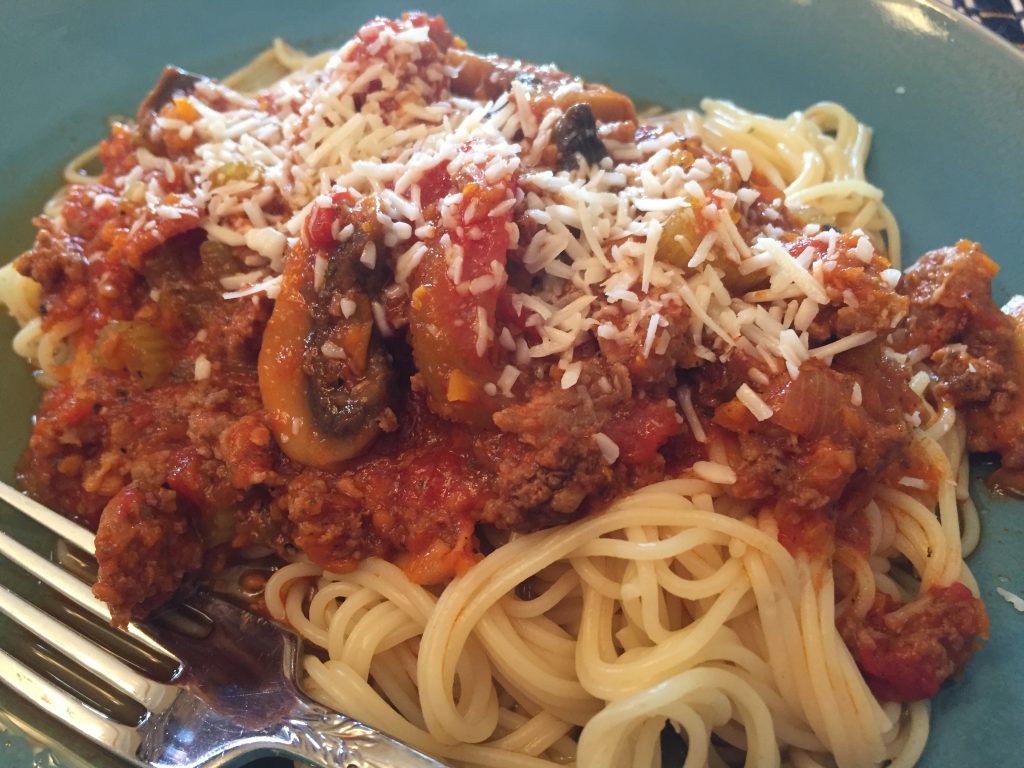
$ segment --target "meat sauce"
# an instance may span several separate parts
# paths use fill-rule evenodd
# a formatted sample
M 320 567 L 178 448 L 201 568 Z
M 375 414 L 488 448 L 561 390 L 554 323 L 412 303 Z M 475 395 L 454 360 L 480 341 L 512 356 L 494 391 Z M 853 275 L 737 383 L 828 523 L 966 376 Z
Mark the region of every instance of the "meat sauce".
M 886 594 L 879 594 L 863 621 L 840 618 L 838 625 L 841 633 L 857 660 L 869 685 L 877 696 L 887 700 L 906 701 L 929 698 L 935 695 L 944 680 L 962 667 L 975 649 L 977 637 L 987 636 L 988 620 L 983 606 L 962 583 L 956 582 L 945 588 L 936 587 L 911 604 L 901 605 Z
M 1008 468 L 1024 468 L 1016 382 L 1024 380 L 1018 324 L 990 303 L 991 261 L 972 243 L 925 255 L 893 292 L 882 275 L 889 262 L 853 256 L 857 238 L 842 235 L 832 250 L 797 233 L 798 221 L 784 214 L 792 254 L 816 249 L 830 301 L 808 331 L 815 343 L 866 330 L 880 335 L 876 342 L 802 366 L 796 379 L 737 349 L 724 363 L 703 364 L 683 334 L 656 361 L 632 346 L 593 336 L 575 350 L 580 365 L 575 386 L 563 389 L 560 368 L 540 360 L 506 390 L 494 388 L 513 352 L 496 345 L 478 353 L 482 321 L 530 330 L 506 287 L 528 290 L 533 279 L 519 262 L 511 233 L 536 226 L 504 201 L 517 199 L 516 177 L 495 182 L 472 160 L 451 174 L 442 162 L 420 180 L 421 206 L 431 230 L 404 299 L 388 293 L 396 265 L 379 227 L 375 200 L 338 195 L 305 218 L 302 241 L 287 252 L 277 302 L 259 294 L 226 301 L 221 280 L 243 268 L 238 250 L 208 240 L 189 212 L 139 228 L 140 203 L 115 191 L 114 179 L 132 171 L 143 135 L 135 128 L 117 123 L 100 151 L 105 170 L 97 185 L 72 186 L 62 209 L 63 226 L 41 217 L 35 245 L 16 266 L 43 286 L 44 328 L 80 319 L 59 383 L 46 393 L 18 474 L 28 493 L 97 531 L 97 590 L 119 625 L 164 603 L 183 587 L 209 576 L 251 544 L 269 547 L 287 559 L 300 552 L 327 569 L 347 571 L 369 556 L 390 558 L 419 584 L 440 584 L 473 567 L 486 540 L 566 522 L 598 511 L 618 494 L 684 471 L 707 454 L 677 412 L 677 386 L 686 383 L 711 442 L 722 444 L 739 481 L 727 491 L 773 517 L 785 547 L 827 559 L 838 541 L 866 554 L 868 529 L 860 512 L 873 487 L 911 442 L 904 415 L 914 407 L 905 365 L 884 352 L 881 336 L 903 320 L 894 338 L 898 351 L 928 349 L 942 394 L 968 413 L 973 449 L 1000 451 Z M 902 700 L 928 696 L 966 660 L 986 625 L 984 607 L 956 583 L 902 607 L 883 595 L 863 620 L 840 624 L 845 639 L 878 695 Z M 427 27 L 441 61 L 447 51 L 464 65 L 452 89 L 470 96 L 528 81 L 537 91 L 537 110 L 563 97 L 575 123 L 562 127 L 562 152 L 601 158 L 601 136 L 653 137 L 657 133 L 637 124 L 630 100 L 602 86 L 561 87 L 577 81 L 556 70 L 470 56 L 456 46 L 440 19 L 413 16 L 403 22 Z M 762 396 L 775 417 L 758 422 L 735 393 L 753 368 L 767 383 Z M 169 86 L 146 105 L 161 116 L 188 121 L 192 107 Z M 479 291 L 458 292 L 439 243 L 443 237 L 460 246 L 462 281 L 479 281 Z M 176 161 L 195 143 L 180 139 L 150 148 L 166 157 L 168 178 L 184 178 Z M 457 220 L 477 218 L 476 232 L 446 225 L 437 201 L 458 193 Z M 728 271 L 723 279 L 742 291 L 757 288 L 755 279 Z M 679 162 L 706 154 L 697 140 L 686 140 Z M 619 450 L 611 462 L 592 437 L 604 434 Z M 358 39 L 371 46 L 385 21 L 365 26 Z M 769 200 L 781 194 L 756 174 L 751 183 Z M 690 318 L 685 306 L 667 320 L 685 327 Z M 743 228 L 763 225 L 756 206 Z

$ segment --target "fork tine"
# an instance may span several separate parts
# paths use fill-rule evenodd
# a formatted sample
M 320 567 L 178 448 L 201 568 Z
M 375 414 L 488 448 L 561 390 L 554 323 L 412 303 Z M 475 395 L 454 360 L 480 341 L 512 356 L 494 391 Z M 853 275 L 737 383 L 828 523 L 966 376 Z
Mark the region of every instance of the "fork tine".
M 134 728 L 109 720 L 91 709 L 74 697 L 50 682 L 4 651 L 0 649 L 0 680 L 33 704 L 40 707 L 49 714 L 99 744 L 133 760 L 141 738 Z
M 0 481 L 0 498 L 32 519 L 81 549 L 91 554 L 95 554 L 94 535 L 89 531 L 20 492 L 12 486 Z
M 47 640 L 50 644 L 153 712 L 162 712 L 167 708 L 179 692 L 177 688 L 148 679 L 111 654 L 88 639 L 0 585 L 0 611 L 40 638 Z
M 108 622 L 111 617 L 106 605 L 93 596 L 88 586 L 53 563 L 47 560 L 0 531 L 0 553 L 4 556 L 93 614 Z M 149 647 L 171 658 L 177 658 L 174 654 L 135 624 L 128 624 L 127 633 Z

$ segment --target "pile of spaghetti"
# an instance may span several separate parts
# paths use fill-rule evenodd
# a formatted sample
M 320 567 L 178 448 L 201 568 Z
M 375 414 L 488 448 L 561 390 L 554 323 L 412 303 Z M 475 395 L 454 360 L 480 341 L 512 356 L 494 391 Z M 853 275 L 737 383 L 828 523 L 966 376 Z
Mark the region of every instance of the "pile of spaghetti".
M 775 120 L 714 100 L 693 111 L 638 117 L 628 97 L 549 67 L 472 54 L 436 17 L 370 21 L 338 52 L 310 59 L 280 44 L 224 83 L 169 68 L 131 123 L 114 123 L 93 178 L 80 157 L 38 226 L 36 245 L 0 273 L 0 298 L 23 325 L 14 347 L 39 367 L 47 390 L 18 473 L 27 492 L 97 530 L 98 594 L 119 623 L 152 610 L 233 562 L 267 556 L 282 564 L 266 585 L 263 608 L 309 641 L 305 680 L 314 697 L 453 764 L 480 766 L 658 766 L 665 723 L 680 733 L 688 765 L 912 766 L 928 736 L 928 699 L 964 666 L 988 630 L 985 610 L 963 558 L 979 540 L 978 516 L 966 490 L 969 451 L 998 451 L 1006 473 L 1024 468 L 1020 305 L 1000 311 L 990 299 L 995 266 L 974 242 L 932 251 L 901 273 L 898 229 L 878 190 L 863 178 L 871 132 L 833 103 Z

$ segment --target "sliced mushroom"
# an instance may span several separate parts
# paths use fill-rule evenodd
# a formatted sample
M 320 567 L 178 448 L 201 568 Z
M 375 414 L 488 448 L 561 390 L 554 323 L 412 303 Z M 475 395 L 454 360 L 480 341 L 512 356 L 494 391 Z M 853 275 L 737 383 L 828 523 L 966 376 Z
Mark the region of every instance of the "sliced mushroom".
M 259 362 L 260 389 L 268 421 L 282 450 L 292 459 L 307 466 L 333 467 L 358 455 L 368 447 L 380 432 L 394 429 L 397 423 L 391 407 L 394 383 L 391 360 L 374 322 L 371 297 L 379 292 L 382 279 L 379 268 L 366 268 L 359 259 L 380 226 L 371 210 L 350 211 L 356 232 L 348 241 L 329 252 L 300 246 L 287 255 L 281 290 L 263 338 Z M 317 277 L 317 259 L 328 259 L 322 283 Z
M 567 109 L 556 125 L 554 133 L 555 142 L 559 152 L 559 167 L 568 170 L 575 168 L 578 163 L 577 155 L 582 156 L 590 164 L 596 163 L 608 155 L 606 147 L 598 136 L 596 120 L 588 103 L 580 102 L 574 104 Z
M 457 73 L 452 82 L 452 91 L 458 95 L 485 100 L 494 99 L 511 88 L 513 82 L 518 81 L 526 85 L 543 108 L 552 104 L 566 110 L 576 103 L 588 104 L 594 117 L 603 122 L 636 122 L 635 106 L 628 97 L 604 85 L 585 82 L 550 65 L 540 65 L 494 56 L 483 56 L 453 47 L 447 51 L 446 62 Z
M 162 108 L 176 97 L 190 93 L 202 78 L 198 76 L 176 67 L 168 66 L 163 71 L 158 81 L 140 104 L 136 116 L 136 120 L 143 138 L 148 144 L 150 140 L 153 121 Z
M 539 65 L 492 55 L 484 56 L 457 48 L 447 50 L 447 62 L 457 73 L 452 84 L 452 90 L 459 95 L 480 99 L 494 99 L 509 89 L 515 80 L 519 80 L 531 87 L 539 87 L 547 83 L 552 91 L 561 85 L 571 83 L 576 79 L 550 65 Z
M 393 386 L 391 362 L 375 324 L 370 297 L 380 293 L 381 283 L 379 272 L 360 263 L 360 257 L 369 238 L 360 230 L 335 250 L 329 261 L 320 300 L 311 305 L 311 327 L 306 337 L 303 369 L 309 382 L 308 397 L 314 420 L 322 431 L 341 437 L 351 437 L 367 429 L 368 424 L 377 424 L 390 403 Z

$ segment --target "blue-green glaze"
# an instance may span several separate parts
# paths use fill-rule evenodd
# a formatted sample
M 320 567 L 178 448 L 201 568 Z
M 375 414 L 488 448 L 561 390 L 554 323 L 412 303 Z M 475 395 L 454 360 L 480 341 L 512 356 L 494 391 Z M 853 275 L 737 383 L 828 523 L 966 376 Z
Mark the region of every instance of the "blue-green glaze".
M 568 70 L 613 85 L 643 102 L 692 107 L 704 95 L 728 98 L 753 109 L 781 115 L 824 98 L 841 102 L 877 131 L 869 171 L 902 225 L 906 258 L 966 236 L 981 241 L 1003 268 L 996 285 L 1000 299 L 1024 288 L 1024 57 L 971 22 L 921 0 L 680 0 L 480 3 L 433 0 L 422 9 L 441 14 L 474 49 L 539 61 L 555 61 Z M 43 204 L 64 160 L 103 136 L 107 115 L 132 112 L 165 63 L 215 75 L 225 74 L 279 36 L 310 50 L 339 44 L 372 15 L 393 15 L 409 7 L 409 0 L 226 3 L 194 0 L 165 3 L 39 1 L 5 4 L 0 34 L 0 257 L 9 258 L 30 244 L 29 217 Z M 983 542 L 971 561 L 992 619 L 992 637 L 971 663 L 964 681 L 947 686 L 934 701 L 932 738 L 921 764 L 925 768 L 1024 764 L 1024 618 L 994 592 L 997 585 L 1024 595 L 1024 503 L 992 498 L 976 483 L 984 524 Z M 2 690 L 0 696 L 0 766 L 54 765 L 51 757 L 25 743 L 11 717 L 33 725 L 35 737 L 65 743 L 74 754 L 60 765 L 111 765 L 106 753 L 64 731 Z M 0 476 L 7 480 L 27 436 L 36 396 L 30 375 L 4 342 L 0 346 L 0 403 L 6 416 L 0 429 Z M 0 624 L 0 644 L 20 642 L 7 625 Z M 14 325 L 4 318 L 0 338 L 9 338 Z M 2 509 L 0 525 L 21 529 Z M 7 583 L 16 577 L 0 563 L 0 580 Z

